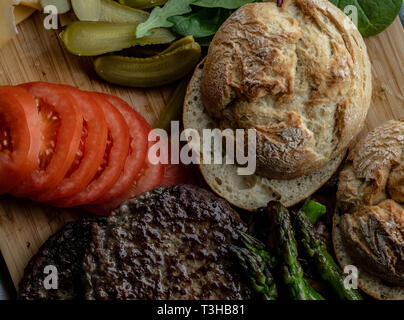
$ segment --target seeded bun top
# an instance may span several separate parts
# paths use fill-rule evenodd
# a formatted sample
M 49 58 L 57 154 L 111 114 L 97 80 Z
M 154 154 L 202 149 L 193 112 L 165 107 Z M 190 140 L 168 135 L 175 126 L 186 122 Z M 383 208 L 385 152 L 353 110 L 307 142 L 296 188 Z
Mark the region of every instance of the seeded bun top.
M 311 173 L 322 167 L 344 150 L 361 129 L 370 104 L 371 94 L 371 67 L 364 41 L 354 25 L 343 12 L 326 0 L 286 0 L 281 8 L 277 6 L 276 1 L 248 4 L 239 9 L 227 20 L 216 34 L 210 47 L 202 77 L 202 92 L 204 103 L 209 114 L 220 121 L 220 126 L 224 128 L 253 128 L 258 132 L 257 151 L 257 173 L 266 177 L 278 179 L 292 179 Z

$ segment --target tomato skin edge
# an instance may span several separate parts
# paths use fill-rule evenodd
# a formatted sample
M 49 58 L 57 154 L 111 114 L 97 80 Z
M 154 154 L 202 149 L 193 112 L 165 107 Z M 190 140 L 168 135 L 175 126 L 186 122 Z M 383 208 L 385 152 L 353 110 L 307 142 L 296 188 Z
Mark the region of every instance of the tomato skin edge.
M 127 156 L 124 168 L 118 180 L 111 189 L 107 191 L 103 196 L 92 203 L 93 204 L 100 204 L 112 201 L 124 193 L 136 179 L 139 173 L 143 167 L 146 161 L 148 141 L 148 135 L 151 130 L 151 127 L 143 117 L 127 103 L 118 97 L 102 93 L 98 93 L 98 95 L 109 102 L 123 115 L 128 126 L 131 139 L 130 150 L 132 153 Z
M 142 170 L 138 177 L 133 183 L 128 190 L 125 191 L 122 195 L 107 203 L 85 206 L 86 210 L 94 214 L 101 215 L 109 215 L 112 211 L 118 207 L 124 202 L 129 199 L 160 186 L 165 174 L 166 165 L 160 163 L 156 164 L 151 164 L 146 157 L 146 165 Z M 149 142 L 149 150 L 150 148 L 153 142 Z
M 7 117 L 11 117 L 14 115 L 15 120 L 21 124 L 16 137 L 14 137 L 14 142 L 22 146 L 26 146 L 23 151 L 16 155 L 13 151 L 14 157 L 10 155 L 6 157 L 0 153 L 0 190 L 0 194 L 5 193 L 11 190 L 34 171 L 38 164 L 37 160 L 41 144 L 40 141 L 40 133 L 39 118 L 36 105 L 35 100 L 25 89 L 17 87 L 5 86 L 0 86 L 0 114 L 2 109 L 8 113 Z M 7 111 L 5 106 L 8 106 Z M 1 168 L 5 171 L 3 173 Z M 10 158 L 15 158 L 14 160 Z
M 89 94 L 98 102 L 105 114 L 110 134 L 112 135 L 113 142 L 113 146 L 110 152 L 107 166 L 98 178 L 89 183 L 82 191 L 70 197 L 57 200 L 53 202 L 50 202 L 51 205 L 64 208 L 84 205 L 92 202 L 99 198 L 111 188 L 119 178 L 125 164 L 126 157 L 129 150 L 129 130 L 123 116 L 108 102 L 102 99 L 100 99 L 97 93 L 87 92 Z
M 36 168 L 29 177 L 20 183 L 16 188 L 12 190 L 11 194 L 20 197 L 28 197 L 31 195 L 56 186 L 63 178 L 69 169 L 74 160 L 80 141 L 83 123 L 82 115 L 74 101 L 64 90 L 57 85 L 43 82 L 33 82 L 20 85 L 18 86 L 25 89 L 36 99 L 42 99 L 44 103 L 53 106 L 60 116 L 61 122 L 57 137 L 57 141 L 54 154 L 50 163 L 45 170 L 40 170 Z
M 81 191 L 89 184 L 96 173 L 103 159 L 106 147 L 108 134 L 108 128 L 104 113 L 96 101 L 87 93 L 69 85 L 61 85 L 76 101 L 83 115 L 83 119 L 86 126 L 87 136 L 84 145 L 84 155 L 79 166 L 69 177 L 65 177 L 56 187 L 45 191 L 31 197 L 34 200 L 40 202 L 48 202 L 72 196 Z

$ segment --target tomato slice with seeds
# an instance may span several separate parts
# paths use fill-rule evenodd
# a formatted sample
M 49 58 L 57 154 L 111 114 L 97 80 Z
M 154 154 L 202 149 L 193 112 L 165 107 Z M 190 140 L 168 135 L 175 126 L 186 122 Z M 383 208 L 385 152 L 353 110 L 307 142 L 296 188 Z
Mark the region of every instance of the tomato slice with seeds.
M 118 97 L 105 94 L 100 94 L 100 96 L 109 101 L 124 117 L 129 128 L 130 140 L 130 146 L 128 156 L 127 156 L 124 168 L 119 179 L 110 190 L 100 198 L 95 201 L 94 204 L 104 203 L 112 200 L 124 193 L 131 185 L 134 181 L 145 163 L 148 144 L 148 133 L 150 132 L 151 128 L 145 119 L 127 103 Z
M 38 166 L 29 177 L 25 179 L 16 187 L 10 193 L 17 196 L 29 196 L 48 189 L 56 187 L 67 173 L 73 162 L 79 145 L 83 124 L 83 120 L 82 115 L 75 102 L 65 90 L 56 85 L 40 82 L 22 84 L 21 87 L 27 90 L 36 100 L 39 118 L 42 142 L 38 157 Z
M 121 195 L 108 203 L 96 205 L 88 206 L 87 205 L 85 209 L 92 213 L 100 215 L 107 215 L 111 213 L 111 211 L 115 209 L 119 206 L 125 201 L 143 193 L 149 191 L 158 186 L 161 185 L 165 172 L 165 165 L 160 163 L 156 164 L 152 164 L 146 156 L 146 163 L 144 167 L 139 173 L 137 178 L 128 189 Z M 153 144 L 150 142 L 149 146 Z
M 73 163 L 63 180 L 54 188 L 41 193 L 32 197 L 35 201 L 44 202 L 52 201 L 63 198 L 69 197 L 81 191 L 91 182 L 103 160 L 107 143 L 108 129 L 104 113 L 96 101 L 92 96 L 72 86 L 63 85 L 63 87 L 76 102 L 83 116 L 83 126 L 79 148 L 76 153 Z
M 122 114 L 111 104 L 105 99 L 101 97 L 96 93 L 88 92 L 88 94 L 95 100 L 104 112 L 108 128 L 108 136 L 107 143 L 102 164 L 100 165 L 96 174 L 90 183 L 80 192 L 70 197 L 51 202 L 52 205 L 59 207 L 70 207 L 82 205 L 90 203 L 103 196 L 116 182 L 119 178 L 124 167 L 126 158 L 128 154 L 130 141 L 129 136 L 129 129 Z
M 35 100 L 25 89 L 17 87 L 4 86 L 0 88 L 0 194 L 10 191 L 14 187 L 35 170 L 38 164 L 38 154 L 41 146 L 40 139 L 40 126 L 37 108 Z

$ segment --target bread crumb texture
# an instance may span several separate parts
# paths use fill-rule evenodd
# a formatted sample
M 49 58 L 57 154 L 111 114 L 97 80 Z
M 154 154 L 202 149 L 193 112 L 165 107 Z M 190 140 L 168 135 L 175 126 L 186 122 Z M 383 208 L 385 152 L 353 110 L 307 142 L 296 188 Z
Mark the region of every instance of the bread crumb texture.
M 202 93 L 205 105 L 210 115 L 219 120 L 221 128 L 254 128 L 258 133 L 257 150 L 257 171 L 260 175 L 276 179 L 293 179 L 318 170 L 342 152 L 362 128 L 370 104 L 371 94 L 371 67 L 364 41 L 351 21 L 337 8 L 326 0 L 290 0 L 279 9 L 275 1 L 249 4 L 242 7 L 227 20 L 216 34 L 210 47 L 202 77 Z

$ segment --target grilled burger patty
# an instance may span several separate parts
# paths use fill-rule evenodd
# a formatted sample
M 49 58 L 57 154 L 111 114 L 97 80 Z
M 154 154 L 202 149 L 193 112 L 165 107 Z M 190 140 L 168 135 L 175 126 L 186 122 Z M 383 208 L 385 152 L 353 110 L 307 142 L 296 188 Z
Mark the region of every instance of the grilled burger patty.
M 96 224 L 101 226 L 106 219 L 101 218 L 96 220 L 84 220 L 77 222 L 68 223 L 57 233 L 51 237 L 44 243 L 35 256 L 31 259 L 24 272 L 24 275 L 19 285 L 18 299 L 29 300 L 61 300 L 80 299 L 84 297 L 81 282 L 83 274 L 82 269 L 82 264 L 85 252 L 90 241 L 91 227 Z M 47 275 L 44 272 L 46 266 L 52 266 L 56 267 L 58 279 L 58 289 L 53 289 L 47 290 L 44 285 L 44 280 Z
M 252 296 L 249 288 L 240 280 L 238 273 L 234 271 L 230 256 L 226 249 L 227 245 L 238 243 L 237 230 L 247 230 L 237 214 L 233 211 L 226 201 L 218 198 L 211 193 L 196 186 L 180 185 L 172 187 L 161 187 L 126 202 L 108 219 L 105 226 L 99 225 L 92 228 L 92 238 L 84 260 L 83 268 L 85 272 L 84 284 L 86 299 L 248 299 Z

